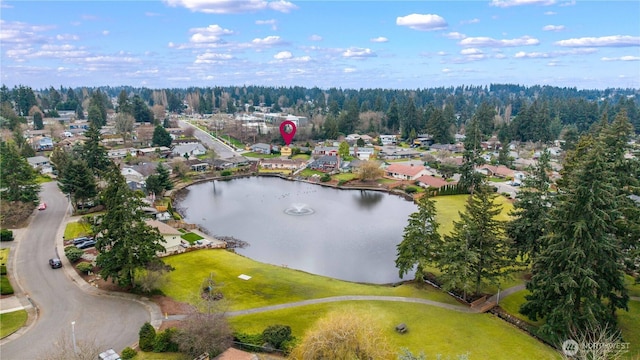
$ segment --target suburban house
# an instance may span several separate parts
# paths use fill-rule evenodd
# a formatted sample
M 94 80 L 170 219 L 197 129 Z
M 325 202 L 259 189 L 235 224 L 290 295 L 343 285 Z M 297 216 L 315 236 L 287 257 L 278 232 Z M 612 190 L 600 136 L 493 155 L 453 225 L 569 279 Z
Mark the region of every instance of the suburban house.
M 351 155 L 361 160 L 368 160 L 374 155 L 375 149 L 372 147 L 359 147 L 355 146 L 350 149 L 350 155 Z
M 53 150 L 54 145 L 53 140 L 49 137 L 43 137 L 36 141 L 36 150 L 39 151 L 44 151 Z
M 263 154 L 271 154 L 272 150 L 272 146 L 270 144 L 262 143 L 257 143 L 250 146 L 250 150 L 253 152 Z
M 147 148 L 137 149 L 137 156 L 147 156 L 156 155 L 156 154 L 161 157 L 167 157 L 172 152 L 170 148 L 162 146 L 158 146 L 160 147 L 151 147 Z
M 395 145 L 397 141 L 397 136 L 395 135 L 379 135 L 379 140 L 381 145 L 384 146 L 391 145 Z
M 449 151 L 454 153 L 461 152 L 464 150 L 464 146 L 457 144 L 442 144 L 436 143 L 438 144 L 434 144 L 430 145 L 430 150 L 436 150 Z
M 503 165 L 496 166 L 490 165 L 484 165 L 476 167 L 476 172 L 479 172 L 485 175 L 490 177 L 507 178 L 514 178 L 515 173 L 516 172 Z
M 423 175 L 417 179 L 419 186 L 426 188 L 431 188 L 436 189 L 449 184 L 445 179 L 438 177 L 437 177 L 430 175 Z
M 312 155 L 327 155 L 336 156 L 338 153 L 338 147 L 336 146 L 316 146 L 313 150 Z
M 274 159 L 261 159 L 259 162 L 260 167 L 264 169 L 277 170 L 275 169 L 290 170 L 297 170 L 303 168 L 305 164 L 305 160 L 295 159 L 297 160 L 291 159 L 278 159 L 272 158 Z
M 192 171 L 200 172 L 205 171 L 210 168 L 210 164 L 204 161 L 203 161 L 196 159 L 190 159 L 183 162 L 188 166 L 189 166 Z
M 420 152 L 410 149 L 391 147 L 383 147 L 379 153 L 379 158 L 391 160 L 396 159 L 408 159 L 421 156 Z
M 36 157 L 31 157 L 27 158 L 27 160 L 31 166 L 35 169 L 39 170 L 42 174 L 52 173 L 53 169 L 50 162 L 48 158 L 44 156 L 34 156 Z
M 340 167 L 340 157 L 336 155 L 324 155 L 315 160 L 307 166 L 311 169 L 329 173 L 330 172 L 337 171 Z
M 107 151 L 107 156 L 112 159 L 122 159 L 126 157 L 129 153 L 132 157 L 136 155 L 136 149 L 130 148 L 123 148 L 119 149 L 111 149 Z
M 176 229 L 160 221 L 156 220 L 149 219 L 144 221 L 148 225 L 159 230 L 165 241 L 166 242 L 162 244 L 165 249 L 164 254 L 169 253 L 173 251 L 179 250 L 182 238 L 181 237 L 182 233 Z
M 174 146 L 171 153 L 175 156 L 179 156 L 187 158 L 194 157 L 206 154 L 206 149 L 202 144 L 198 143 L 190 143 L 186 144 L 182 144 Z
M 215 170 L 222 170 L 227 169 L 233 166 L 233 163 L 224 159 L 214 159 L 211 164 L 211 166 L 213 166 Z
M 121 173 L 125 178 L 128 185 L 130 189 L 135 190 L 140 190 L 144 189 L 146 185 L 145 181 L 145 177 L 141 173 L 130 167 L 125 167 L 121 169 Z
M 390 164 L 385 170 L 385 176 L 390 177 L 395 179 L 406 180 L 416 180 L 422 176 L 429 174 L 429 171 L 423 166 L 408 165 L 398 164 Z

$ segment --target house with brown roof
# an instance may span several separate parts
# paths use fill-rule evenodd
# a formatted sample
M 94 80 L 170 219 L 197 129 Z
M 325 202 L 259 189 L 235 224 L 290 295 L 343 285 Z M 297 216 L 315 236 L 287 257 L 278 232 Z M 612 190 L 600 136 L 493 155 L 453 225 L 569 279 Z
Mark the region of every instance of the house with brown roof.
M 429 171 L 423 166 L 417 165 L 390 164 L 385 170 L 385 176 L 388 177 L 401 180 L 416 180 L 422 176 L 429 174 Z
M 503 165 L 493 166 L 495 165 L 483 165 L 476 167 L 476 172 L 479 172 L 487 176 L 491 176 L 501 178 L 513 178 L 516 172 Z
M 436 189 L 446 185 L 453 184 L 448 182 L 444 179 L 440 177 L 436 177 L 432 175 L 423 175 L 417 179 L 419 186 L 426 188 L 431 188 Z
M 169 253 L 179 249 L 182 239 L 181 237 L 182 233 L 175 228 L 157 220 L 150 220 L 145 220 L 145 223 L 150 226 L 159 230 L 160 234 L 164 237 L 165 243 L 162 244 L 165 249 L 165 253 Z

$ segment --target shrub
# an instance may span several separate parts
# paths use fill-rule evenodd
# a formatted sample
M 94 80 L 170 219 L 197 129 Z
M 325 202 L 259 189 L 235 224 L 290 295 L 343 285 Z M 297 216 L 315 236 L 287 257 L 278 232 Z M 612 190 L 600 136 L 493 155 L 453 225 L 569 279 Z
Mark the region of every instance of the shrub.
M 123 349 L 121 357 L 122 360 L 128 360 L 132 359 L 137 355 L 137 351 L 134 349 L 130 347 L 127 347 Z
M 221 176 L 225 176 L 224 177 L 232 175 L 232 172 L 229 170 L 224 170 L 221 172 Z
M 170 328 L 161 332 L 156 335 L 154 344 L 153 351 L 157 353 L 164 352 L 179 352 L 178 344 L 173 340 L 174 334 L 178 331 L 174 328 Z
M 337 185 L 340 186 L 344 185 L 347 181 L 345 180 L 339 180 Z
M 87 274 L 91 271 L 92 271 L 93 267 L 91 264 L 91 263 L 86 262 L 82 262 L 76 265 L 76 269 L 81 272 Z
M 265 341 L 273 346 L 277 349 L 282 349 L 282 345 L 287 341 L 291 339 L 291 330 L 290 326 L 284 325 L 272 325 L 263 330 L 262 336 Z
M 412 186 L 409 186 L 405 188 L 405 192 L 410 194 L 413 193 L 417 192 L 418 189 L 417 188 Z
M 7 270 L 6 265 L 0 265 L 0 275 L 5 275 L 7 274 Z
M 153 326 L 147 321 L 141 328 L 139 332 L 139 346 L 142 351 L 148 352 L 153 351 L 155 343 L 156 332 Z
M 14 239 L 13 235 L 13 231 L 8 229 L 1 229 L 0 232 L 0 241 L 13 241 Z
M 323 182 L 327 182 L 331 180 L 331 176 L 328 174 L 324 174 L 320 177 L 320 181 Z
M 64 249 L 65 255 L 71 263 L 74 263 L 81 259 L 81 258 L 84 253 L 83 251 L 79 249 L 74 246 L 69 246 Z
M 239 344 L 242 350 L 255 351 L 260 350 L 265 341 L 262 334 L 249 334 L 238 332 L 234 334 L 234 341 Z
M 5 276 L 1 276 L 0 279 L 0 295 L 9 295 L 14 293 L 14 291 L 10 283 L 8 278 Z

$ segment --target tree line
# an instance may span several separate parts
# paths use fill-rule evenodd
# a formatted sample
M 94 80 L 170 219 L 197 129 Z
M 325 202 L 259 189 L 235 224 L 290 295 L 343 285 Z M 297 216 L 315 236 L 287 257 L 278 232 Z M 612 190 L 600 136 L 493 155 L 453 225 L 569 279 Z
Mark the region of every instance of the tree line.
M 640 206 L 631 196 L 640 194 L 640 154 L 628 144 L 634 130 L 623 110 L 611 122 L 605 113 L 590 132 L 581 136 L 563 162 L 562 178 L 551 186 L 549 153 L 545 152 L 530 172 L 514 204 L 510 221 L 499 221 L 500 207 L 495 201 L 497 194 L 485 184 L 485 180 L 479 173 L 463 174 L 461 182 L 472 192 L 451 234 L 440 234 L 434 201 L 426 195 L 418 201 L 418 211 L 410 215 L 401 243 L 397 247 L 396 266 L 401 277 L 414 270 L 419 280 L 435 268 L 442 273 L 437 277 L 445 289 L 459 292 L 463 298 L 480 294 L 483 284 L 497 285 L 514 271 L 526 270 L 532 276 L 526 283 L 528 294 L 520 312 L 532 320 L 544 319 L 544 324 L 538 329 L 539 335 L 558 345 L 565 339 L 586 334 L 588 338 L 604 328 L 617 334 L 616 310 L 628 310 L 629 295 L 624 283 L 624 274 L 630 274 L 638 278 L 640 259 Z M 465 153 L 465 163 L 474 163 L 473 145 Z M 626 156 L 635 151 L 635 156 Z M 473 171 L 470 165 L 466 172 Z

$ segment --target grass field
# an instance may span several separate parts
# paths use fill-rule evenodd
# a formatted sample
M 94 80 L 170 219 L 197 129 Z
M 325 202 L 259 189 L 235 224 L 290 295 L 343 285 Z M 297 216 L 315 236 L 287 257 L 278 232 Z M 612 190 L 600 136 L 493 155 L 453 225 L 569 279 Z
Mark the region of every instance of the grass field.
M 196 241 L 204 239 L 203 238 L 203 237 L 197 234 L 190 232 L 182 235 L 181 234 L 181 238 L 189 242 L 189 243 L 193 245 Z
M 67 224 L 65 229 L 64 236 L 65 239 L 71 239 L 76 238 L 82 236 L 87 236 L 92 234 L 90 225 L 85 223 L 77 222 L 71 222 Z
M 161 290 L 167 295 L 177 300 L 193 303 L 199 301 L 202 283 L 211 275 L 230 304 L 230 310 L 238 310 L 292 302 L 309 299 L 343 295 L 379 295 L 413 297 L 423 298 L 450 304 L 458 304 L 451 297 L 426 285 L 419 284 L 415 285 L 407 284 L 395 287 L 352 283 L 258 262 L 224 250 L 201 250 L 163 258 L 165 263 L 176 268 L 168 274 L 168 280 Z M 237 277 L 243 273 L 252 277 L 248 282 Z
M 358 176 L 357 174 L 351 173 L 341 173 L 339 174 L 333 175 L 332 178 L 339 181 L 341 180 L 344 181 L 349 181 L 357 178 Z
M 242 155 L 246 157 L 257 158 L 264 158 L 262 159 L 271 158 L 278 158 L 282 155 L 274 153 L 270 154 L 266 154 L 253 152 L 247 152 L 242 154 Z
M 0 314 L 0 338 L 3 338 L 11 334 L 20 328 L 24 325 L 27 319 L 27 312 L 24 310 L 17 311 L 7 313 Z
M 0 249 L 0 265 L 6 265 L 6 262 L 7 264 L 10 249 L 8 248 L 2 248 L 4 249 Z
M 436 205 L 437 213 L 437 220 L 440 224 L 440 234 L 447 234 L 451 232 L 453 228 L 453 222 L 460 220 L 459 213 L 463 211 L 468 197 L 468 195 L 451 195 L 447 196 L 437 196 L 433 198 Z M 498 196 L 495 201 L 502 206 L 502 211 L 498 218 L 500 220 L 509 220 L 509 212 L 512 210 L 513 206 L 509 200 L 502 196 Z
M 487 314 L 466 314 L 421 304 L 363 301 L 312 305 L 257 314 L 234 317 L 229 319 L 234 329 L 248 333 L 259 333 L 267 326 L 275 324 L 283 324 L 291 326 L 293 335 L 299 338 L 320 318 L 332 311 L 342 310 L 369 314 L 385 332 L 385 336 L 397 352 L 406 347 L 415 354 L 424 352 L 428 359 L 433 359 L 440 355 L 443 359 L 452 358 L 467 354 L 469 359 L 559 359 L 559 355 L 553 350 L 497 318 Z M 410 330 L 404 334 L 395 333 L 394 326 L 404 322 Z
M 314 175 L 317 175 L 321 176 L 325 174 L 322 172 L 306 168 L 300 172 L 300 176 L 306 177 L 310 177 Z

